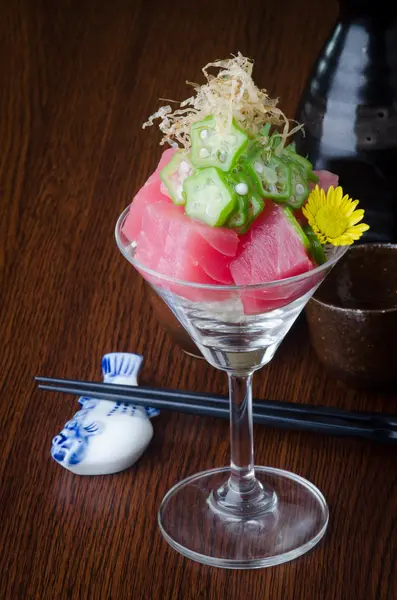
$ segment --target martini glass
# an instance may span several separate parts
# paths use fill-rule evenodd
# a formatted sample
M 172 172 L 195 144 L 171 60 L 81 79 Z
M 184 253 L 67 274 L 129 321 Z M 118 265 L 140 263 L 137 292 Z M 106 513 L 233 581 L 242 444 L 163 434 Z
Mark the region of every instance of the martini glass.
M 254 465 L 252 402 L 252 374 L 269 362 L 283 339 L 310 298 L 332 267 L 345 252 L 347 247 L 332 248 L 326 263 L 306 273 L 288 279 L 249 286 L 230 286 L 195 284 L 165 276 L 146 267 L 135 259 L 135 245 L 126 238 L 122 230 L 128 207 L 119 217 L 116 227 L 116 241 L 121 252 L 165 302 L 212 366 L 227 373 L 229 382 L 230 412 L 230 465 L 201 472 L 179 482 L 166 494 L 159 509 L 158 520 L 162 534 L 171 546 L 185 556 L 208 565 L 227 568 L 246 569 L 272 566 L 292 560 L 313 548 L 325 533 L 328 522 L 328 507 L 322 494 L 313 484 L 296 474 L 274 468 Z

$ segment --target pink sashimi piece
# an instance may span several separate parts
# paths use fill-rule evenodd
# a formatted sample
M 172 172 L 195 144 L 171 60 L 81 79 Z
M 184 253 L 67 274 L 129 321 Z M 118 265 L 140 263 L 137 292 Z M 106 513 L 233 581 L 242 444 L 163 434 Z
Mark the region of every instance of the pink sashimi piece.
M 191 258 L 187 256 L 175 262 L 168 257 L 162 256 L 159 261 L 157 269 L 159 273 L 185 282 L 211 285 L 216 285 L 216 282 L 206 274 L 200 266 L 192 261 Z
M 269 203 L 267 208 L 257 220 L 246 235 L 240 237 L 240 243 L 236 258 L 232 260 L 230 267 L 231 273 L 235 283 L 239 285 L 259 284 L 289 278 L 307 272 L 314 267 L 298 234 L 285 215 L 281 207 L 273 203 Z M 297 287 L 292 285 L 286 286 L 279 285 L 265 290 L 251 290 L 242 292 L 242 297 L 245 313 L 250 314 L 266 311 L 282 307 L 301 295 L 302 289 L 296 294 Z
M 210 227 L 204 224 L 196 223 L 196 227 L 199 234 L 216 250 L 222 254 L 232 257 L 236 256 L 239 240 L 237 233 L 233 230 L 219 227 Z
M 125 221 L 122 229 L 125 236 L 131 241 L 135 241 L 142 227 L 142 215 L 147 204 L 154 204 L 163 201 L 171 202 L 168 196 L 162 192 L 162 183 L 160 179 L 160 170 L 169 162 L 176 150 L 171 148 L 164 151 L 155 172 L 151 175 L 142 188 L 138 191 L 131 204 L 129 213 Z
M 195 251 L 196 258 L 199 264 L 206 274 L 220 284 L 227 285 L 233 285 L 234 283 L 230 268 L 230 259 L 213 248 L 205 242 L 204 243 L 201 248 L 199 243 L 197 243 Z
M 163 182 L 161 181 L 160 187 L 160 191 L 163 195 L 168 197 L 171 198 L 170 194 L 169 193 L 167 188 Z
M 168 202 L 161 202 L 157 203 L 151 203 L 146 206 L 142 216 L 142 229 L 145 233 L 152 244 L 158 251 L 161 257 L 161 254 L 168 255 L 169 252 L 173 252 L 176 248 L 177 240 L 170 239 L 172 234 L 172 229 L 176 229 L 178 225 L 184 217 L 183 207 L 180 207 Z M 173 246 L 168 251 L 166 246 L 168 241 L 173 242 Z M 183 228 L 180 228 L 179 234 L 184 233 Z M 184 240 L 181 239 L 181 248 L 183 248 Z M 180 253 L 174 257 L 177 261 Z
M 186 245 L 189 240 L 189 234 L 195 232 L 192 228 L 189 232 L 186 222 L 187 217 L 185 216 L 183 207 L 177 206 L 171 203 L 163 202 L 155 205 L 151 204 L 147 206 L 142 218 L 142 228 L 148 238 L 159 253 L 160 256 L 170 257 L 176 263 L 185 254 L 190 254 L 190 248 Z
M 131 204 L 129 211 L 122 228 L 123 234 L 131 241 L 135 241 L 142 227 L 142 217 L 147 205 L 155 204 L 163 202 L 169 203 L 168 199 L 160 193 L 159 188 L 156 181 L 153 181 L 152 184 L 145 185 L 138 191 Z
M 269 311 L 279 309 L 296 300 L 312 290 L 317 284 L 321 282 L 322 274 L 317 274 L 300 281 L 264 289 L 245 291 L 240 292 L 241 298 L 244 308 L 245 315 L 251 315 Z M 312 264 L 312 269 L 317 265 Z
M 199 235 L 196 233 L 191 238 L 192 247 L 191 250 L 191 255 L 197 263 L 198 263 L 205 273 L 219 284 L 229 285 L 233 285 L 233 279 L 230 270 L 230 258 L 221 253 L 211 246 Z
M 200 267 L 207 276 L 211 278 L 212 283 L 233 284 L 233 280 L 230 271 L 230 257 L 224 255 L 211 246 L 198 232 L 195 224 L 185 215 L 182 207 L 177 207 L 173 205 L 157 204 L 148 207 L 143 217 L 142 226 L 149 239 L 162 256 L 170 260 L 170 268 L 175 270 L 174 277 L 197 282 L 197 278 L 192 280 L 187 272 L 183 277 L 177 270 L 179 261 L 186 256 L 196 265 Z
M 232 284 L 233 280 L 230 271 L 230 258 L 219 252 L 208 243 L 197 230 L 196 224 L 184 214 L 183 208 L 169 203 L 162 202 L 155 205 L 147 205 L 142 217 L 142 229 L 145 233 L 147 239 L 160 258 L 158 265 L 159 272 L 175 278 L 197 283 L 226 284 Z M 195 268 L 191 269 L 192 264 Z
M 220 252 L 207 242 L 202 234 L 203 230 L 211 227 L 198 225 L 185 215 L 183 207 L 179 207 L 163 204 L 149 207 L 143 222 L 144 231 L 152 231 L 148 234 L 153 243 L 161 246 L 161 252 L 176 264 L 180 256 L 186 255 L 206 273 L 214 282 L 224 284 L 234 284 L 230 271 L 230 257 Z M 187 281 L 193 281 L 187 275 L 183 278 Z
M 313 189 L 317 185 L 326 192 L 328 191 L 329 187 L 333 186 L 334 188 L 338 186 L 339 181 L 339 177 L 338 175 L 326 170 L 315 170 L 314 172 L 319 178 L 317 184 L 313 182 L 310 183 L 310 188 Z
M 176 151 L 173 147 L 165 150 L 154 173 L 149 178 L 143 187 L 139 190 L 132 203 L 129 214 L 126 219 L 123 228 L 123 232 L 126 237 L 131 240 L 135 240 L 142 226 L 142 216 L 146 205 L 152 204 L 156 204 L 166 199 L 171 205 L 169 196 L 160 178 L 160 172 L 165 165 L 167 165 Z M 219 253 L 229 257 L 235 257 L 239 239 L 237 234 L 233 231 L 225 228 L 213 228 L 203 224 L 195 222 L 185 217 L 186 221 L 190 225 L 190 236 L 193 229 L 206 242 Z M 222 277 L 229 283 L 231 278 L 227 274 Z M 182 214 L 184 210 L 180 207 L 176 207 Z M 197 240 L 198 249 L 201 249 L 201 244 Z
M 160 274 L 184 281 L 197 284 L 214 285 L 218 283 L 207 275 L 202 268 L 187 255 L 181 255 L 177 261 L 173 260 L 170 256 L 160 256 L 146 237 L 142 231 L 138 238 L 137 247 L 137 251 L 135 257 L 143 266 L 148 267 Z M 210 302 L 217 299 L 217 294 L 215 291 L 203 289 L 187 285 L 181 285 L 177 283 L 171 282 L 146 272 L 146 271 L 138 269 L 143 277 L 151 284 L 193 301 L 206 301 Z M 140 242 L 144 243 L 140 248 Z
M 136 248 L 135 259 L 144 266 L 153 270 L 156 271 L 159 260 L 158 254 L 155 250 L 153 246 L 147 237 L 144 231 L 141 231 L 137 237 L 136 242 L 137 246 Z
M 173 156 L 177 150 L 176 148 L 168 148 L 163 152 L 159 162 L 154 172 L 148 179 L 144 185 L 147 185 L 151 183 L 156 180 L 160 181 L 160 186 L 161 184 L 160 175 L 160 171 L 168 164 Z
M 236 284 L 255 284 L 278 280 L 297 275 L 310 269 L 311 262 L 307 255 L 305 248 L 298 234 L 286 216 L 282 208 L 274 203 L 269 203 L 268 207 L 254 223 L 248 233 L 241 237 L 237 256 L 231 263 L 231 272 Z

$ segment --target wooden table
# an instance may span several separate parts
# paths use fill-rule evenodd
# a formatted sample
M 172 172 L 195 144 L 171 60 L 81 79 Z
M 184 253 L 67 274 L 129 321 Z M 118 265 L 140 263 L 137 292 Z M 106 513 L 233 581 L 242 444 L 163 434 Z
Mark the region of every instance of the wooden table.
M 153 0 L 3 0 L 1 11 L 0 234 L 1 301 L 0 494 L 0 598 L 7 600 L 125 600 L 268 599 L 277 600 L 391 600 L 397 598 L 397 457 L 395 448 L 357 440 L 256 428 L 256 462 L 296 471 L 319 486 L 329 502 L 331 516 L 328 534 L 314 551 L 294 562 L 268 570 L 236 572 L 208 568 L 182 558 L 163 541 L 157 525 L 157 510 L 165 492 L 184 476 L 228 461 L 228 426 L 226 421 L 164 413 L 155 421 L 155 437 L 149 449 L 135 467 L 117 475 L 91 478 L 75 476 L 57 465 L 49 456 L 51 439 L 78 407 L 75 398 L 39 393 L 32 378 L 37 375 L 101 379 L 100 360 L 104 353 L 117 350 L 144 353 L 143 383 L 226 394 L 226 377 L 199 360 L 188 358 L 170 342 L 151 315 L 141 279 L 118 252 L 112 235 L 116 218 L 157 163 L 159 134 L 153 129 L 142 131 L 141 124 L 158 106 L 158 97 L 182 99 L 189 93 L 184 80 L 200 80 L 200 68 L 209 61 L 239 50 L 256 59 L 256 81 L 281 99 L 281 107 L 292 116 L 311 64 L 336 18 L 335 2 L 234 0 L 157 1 Z M 326 404 L 351 409 L 397 411 L 395 398 L 356 392 L 329 378 L 320 368 L 310 348 L 305 322 L 301 320 L 293 329 L 271 365 L 256 376 L 255 396 Z

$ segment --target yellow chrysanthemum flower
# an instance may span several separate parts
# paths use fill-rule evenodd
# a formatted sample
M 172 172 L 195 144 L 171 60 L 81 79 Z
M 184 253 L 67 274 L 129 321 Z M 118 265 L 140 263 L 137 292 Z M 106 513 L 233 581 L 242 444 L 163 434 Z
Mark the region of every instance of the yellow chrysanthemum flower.
M 356 208 L 359 202 L 358 200 L 352 200 L 347 194 L 343 195 L 343 189 L 339 186 L 335 188 L 332 186 L 328 189 L 327 193 L 317 185 L 309 195 L 307 203 L 302 209 L 304 215 L 307 219 L 309 224 L 318 238 L 321 244 L 329 243 L 335 246 L 341 246 L 350 245 L 361 237 L 363 233 L 369 229 L 369 226 L 363 223 L 358 224 L 364 218 L 364 210 Z

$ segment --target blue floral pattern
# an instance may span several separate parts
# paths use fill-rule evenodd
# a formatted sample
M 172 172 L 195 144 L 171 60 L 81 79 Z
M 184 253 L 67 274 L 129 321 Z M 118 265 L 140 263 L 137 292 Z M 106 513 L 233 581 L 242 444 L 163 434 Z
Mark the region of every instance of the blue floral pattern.
M 75 414 L 73 419 L 67 422 L 60 434 L 54 437 L 52 442 L 51 455 L 57 462 L 64 463 L 70 465 L 79 464 L 85 457 L 89 441 L 89 437 L 100 434 L 104 429 L 103 424 L 94 421 L 87 424 L 83 424 L 87 414 L 94 407 L 90 407 L 86 410 L 80 410 Z
M 71 420 L 66 423 L 62 431 L 52 439 L 51 457 L 64 466 L 80 464 L 86 456 L 90 438 L 99 435 L 105 431 L 106 427 L 105 422 L 114 415 L 124 415 L 132 418 L 136 413 L 137 407 L 128 403 L 98 400 L 82 396 L 78 401 L 82 407 Z M 108 383 L 137 385 L 137 377 L 144 358 L 140 355 L 125 353 L 109 353 L 102 358 L 102 369 L 104 381 Z M 152 408 L 146 408 L 139 411 L 139 417 L 146 414 L 148 418 L 159 415 L 159 410 Z M 88 418 L 93 409 L 98 409 L 103 420 L 93 419 Z
M 143 357 L 137 354 L 123 353 L 110 353 L 103 356 L 102 361 L 102 372 L 104 377 L 104 381 L 108 381 L 119 376 L 131 378 L 136 378 L 138 374 L 143 361 Z

